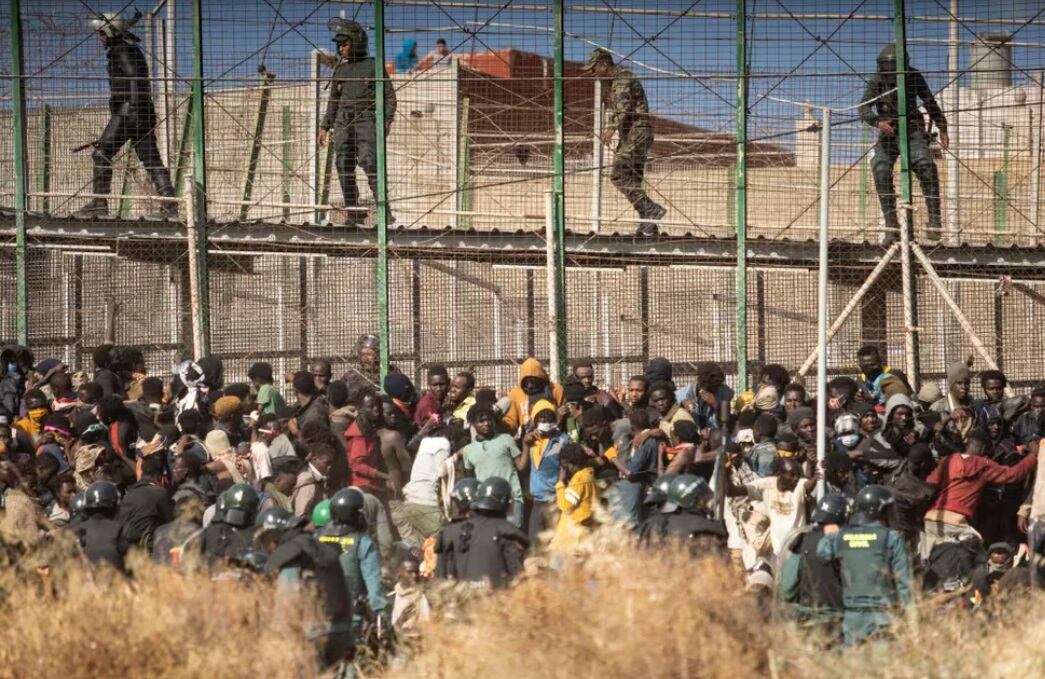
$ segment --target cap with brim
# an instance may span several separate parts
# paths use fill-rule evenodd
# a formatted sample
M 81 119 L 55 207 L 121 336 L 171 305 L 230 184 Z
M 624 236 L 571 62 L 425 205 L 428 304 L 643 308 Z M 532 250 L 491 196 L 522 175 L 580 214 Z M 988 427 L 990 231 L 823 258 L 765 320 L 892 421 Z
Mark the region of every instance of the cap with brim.
M 595 48 L 592 52 L 590 56 L 582 70 L 582 72 L 591 72 L 597 64 L 605 60 L 612 62 L 612 56 L 610 52 L 602 48 Z
M 990 545 L 988 549 L 988 554 L 993 553 L 1004 553 L 1010 555 L 1014 555 L 1015 551 L 1011 544 L 1004 542 L 997 542 Z

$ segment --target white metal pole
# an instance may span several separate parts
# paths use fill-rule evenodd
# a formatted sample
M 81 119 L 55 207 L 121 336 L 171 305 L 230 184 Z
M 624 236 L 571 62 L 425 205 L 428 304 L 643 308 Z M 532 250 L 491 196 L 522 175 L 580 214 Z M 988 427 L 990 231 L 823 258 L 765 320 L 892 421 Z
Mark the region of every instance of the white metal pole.
M 176 0 L 166 0 L 166 19 L 164 23 L 165 35 L 164 80 L 164 105 L 165 141 L 167 148 L 167 159 L 168 165 L 177 148 L 177 127 L 174 123 L 173 115 L 176 110 L 177 100 L 177 90 L 175 81 L 177 52 L 176 47 Z
M 950 123 L 948 127 L 950 140 L 950 150 L 945 152 L 947 156 L 947 206 L 946 243 L 951 246 L 958 246 L 960 241 L 960 171 L 959 154 L 961 149 L 960 136 L 962 114 L 960 106 L 960 95 L 961 85 L 959 75 L 960 64 L 959 45 L 959 31 L 958 10 L 959 0 L 950 0 L 951 19 L 949 27 L 948 78 L 950 84 L 949 110 Z
M 824 470 L 827 450 L 826 433 L 827 403 L 827 349 L 828 309 L 828 250 L 829 228 L 829 202 L 831 179 L 830 149 L 831 137 L 831 110 L 825 107 L 822 111 L 822 124 L 820 150 L 820 202 L 818 292 L 818 363 L 817 386 L 817 459 L 821 477 L 817 484 L 817 498 L 822 497 L 825 491 Z
M 603 124 L 602 87 L 600 79 L 595 79 L 593 89 L 593 136 L 591 186 L 591 231 L 597 234 L 600 230 L 601 199 L 602 189 L 602 168 L 604 155 L 602 142 Z
M 561 383 L 561 378 L 559 374 L 558 345 L 556 334 L 556 316 L 555 255 L 555 224 L 554 213 L 555 207 L 553 191 L 545 191 L 546 237 L 546 272 L 547 324 L 549 355 L 549 371 L 552 383 Z
M 320 52 L 317 48 L 311 52 L 310 65 L 310 85 L 313 97 L 310 113 L 309 157 L 312 161 L 309 168 L 309 183 L 312 188 L 312 201 L 317 204 L 321 203 L 320 177 L 322 169 L 322 149 L 319 145 L 316 137 L 319 131 L 320 121 L 321 96 L 322 92 L 320 81 Z M 319 224 L 321 216 L 320 210 L 316 209 L 313 213 L 313 222 Z
M 1031 175 L 1030 200 L 1031 221 L 1036 233 L 1040 227 L 1040 196 L 1041 168 L 1043 141 L 1043 127 L 1045 127 L 1045 70 L 1039 73 L 1038 90 L 1038 103 L 1036 121 L 1032 110 L 1032 126 L 1031 130 L 1032 140 Z M 1037 236 L 1034 242 L 1039 242 Z
M 459 210 L 462 204 L 456 192 L 461 189 L 457 184 L 461 159 L 460 155 L 461 123 L 461 110 L 462 100 L 460 90 L 460 64 L 458 59 L 452 59 L 450 68 L 453 105 L 451 111 L 451 120 L 449 129 L 451 133 L 448 137 L 450 146 L 451 167 L 448 174 L 450 178 L 449 185 L 449 190 L 453 198 L 452 204 L 455 212 L 451 216 L 451 227 L 457 230 L 460 220 Z
M 195 201 L 196 192 L 191 189 L 184 191 L 186 206 L 186 225 L 187 245 L 189 249 L 188 264 L 190 296 L 190 303 L 189 314 L 192 334 L 193 358 L 198 359 L 204 355 L 202 329 L 198 320 L 198 310 L 200 306 L 200 296 L 198 266 L 198 258 L 196 254 L 197 232 Z M 188 164 L 186 186 L 193 186 L 195 160 Z

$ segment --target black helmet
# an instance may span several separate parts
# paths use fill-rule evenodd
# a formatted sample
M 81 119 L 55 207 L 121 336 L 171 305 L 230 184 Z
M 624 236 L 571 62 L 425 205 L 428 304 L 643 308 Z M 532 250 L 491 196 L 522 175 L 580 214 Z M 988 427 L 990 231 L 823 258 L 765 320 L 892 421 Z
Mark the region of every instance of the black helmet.
M 668 493 L 671 483 L 678 475 L 672 474 L 664 474 L 655 480 L 650 487 L 644 500 L 644 504 L 660 507 L 664 505 L 668 500 Z
M 896 71 L 897 57 L 895 44 L 890 43 L 881 50 L 877 58 L 877 64 L 879 72 L 885 72 L 890 73 Z
M 706 511 L 714 497 L 714 493 L 703 478 L 692 474 L 682 474 L 672 479 L 667 492 L 667 502 L 661 511 L 671 512 L 680 507 L 684 509 L 695 509 L 699 511 Z
M 512 497 L 512 489 L 507 481 L 499 477 L 489 477 L 478 486 L 475 498 L 471 504 L 471 509 L 497 513 L 506 514 Z
M 354 487 L 349 487 L 340 490 L 331 498 L 330 511 L 333 522 L 348 526 L 356 526 L 360 521 L 365 501 L 365 497 L 362 491 Z
M 458 483 L 454 484 L 454 490 L 450 490 L 450 499 L 453 500 L 463 508 L 467 508 L 471 503 L 475 496 L 479 491 L 479 478 L 463 478 Z
M 259 504 L 259 496 L 252 486 L 245 484 L 235 484 L 223 494 L 225 502 L 224 522 L 235 527 L 245 527 L 252 523 Z
M 82 491 L 74 494 L 70 503 L 70 514 L 75 516 L 76 515 L 83 514 L 86 508 L 86 492 Z
M 272 506 L 258 513 L 254 523 L 258 535 L 272 531 L 281 532 L 288 527 L 289 520 L 292 516 L 289 512 L 282 508 L 277 506 Z
M 114 509 L 118 507 L 120 500 L 120 496 L 118 488 L 114 483 L 107 481 L 96 481 L 89 486 L 85 493 L 84 510 L 89 513 L 98 510 L 103 510 Z
M 857 494 L 854 505 L 854 513 L 864 515 L 865 523 L 886 518 L 889 511 L 895 502 L 892 492 L 886 487 L 878 485 L 869 485 L 860 490 Z
M 812 514 L 811 519 L 814 523 L 823 524 L 833 524 L 844 525 L 849 517 L 850 511 L 850 503 L 849 499 L 838 493 L 828 493 L 823 496 L 818 503 Z

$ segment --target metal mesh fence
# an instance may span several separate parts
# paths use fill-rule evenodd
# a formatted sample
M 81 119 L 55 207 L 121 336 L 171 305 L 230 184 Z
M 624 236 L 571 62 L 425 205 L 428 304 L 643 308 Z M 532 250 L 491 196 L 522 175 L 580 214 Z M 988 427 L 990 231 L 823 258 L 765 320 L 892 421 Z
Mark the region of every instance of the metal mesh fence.
M 949 364 L 975 352 L 978 367 L 998 364 L 1020 385 L 1037 381 L 1045 366 L 1031 338 L 1042 304 L 1039 206 L 1045 23 L 1039 3 L 896 2 L 888 0 L 746 2 L 486 0 L 389 0 L 377 8 L 373 2 L 167 0 L 148 8 L 133 26 L 155 115 L 141 132 L 153 135 L 180 204 L 178 220 L 142 221 L 163 206 L 154 179 L 128 143 L 115 152 L 106 214 L 78 222 L 67 217 L 94 197 L 93 149 L 71 150 L 98 139 L 112 116 L 106 51 L 87 22 L 102 12 L 132 13 L 126 2 L 21 2 L 22 65 L 14 72 L 10 4 L 0 6 L 0 206 L 15 207 L 15 165 L 24 165 L 27 180 L 25 272 L 27 339 L 41 351 L 85 367 L 92 347 L 104 341 L 141 346 L 151 370 L 162 371 L 193 347 L 194 314 L 201 303 L 210 322 L 209 345 L 238 380 L 254 360 L 269 360 L 281 375 L 320 355 L 332 361 L 336 375 L 351 368 L 357 336 L 380 330 L 382 306 L 387 307 L 389 360 L 417 381 L 432 363 L 476 371 L 478 384 L 507 388 L 524 356 L 552 357 L 558 313 L 565 313 L 566 359 L 591 359 L 604 383 L 622 383 L 652 356 L 669 356 L 684 376 L 701 360 L 721 362 L 733 380 L 767 362 L 810 371 L 817 340 L 817 252 L 822 176 L 829 174 L 829 372 L 853 373 L 856 349 L 869 342 L 886 348 L 889 362 L 921 379 L 940 380 Z M 906 79 L 905 96 L 919 105 L 908 117 L 910 149 L 899 150 L 891 172 L 902 224 L 910 198 L 910 240 L 884 216 L 878 202 L 889 151 L 879 137 L 877 105 L 898 95 L 895 77 L 876 92 L 879 52 L 905 34 L 906 61 L 924 76 L 926 92 Z M 382 249 L 370 161 L 378 154 L 374 72 L 339 80 L 331 20 L 358 21 L 372 57 L 383 39 L 385 83 L 396 101 L 386 135 L 387 203 L 394 218 Z M 16 338 L 19 276 L 15 220 L 6 210 L 0 228 L 0 338 Z M 198 152 L 205 167 L 205 298 L 193 306 L 192 242 L 185 226 Z M 367 110 L 362 118 L 323 120 L 337 87 L 362 87 Z M 19 76 L 26 92 L 25 158 L 15 158 L 12 85 Z M 554 260 L 560 237 L 565 253 L 565 304 L 555 304 Z M 549 208 L 548 193 L 556 191 L 556 148 L 562 152 L 563 214 Z M 596 47 L 604 50 L 613 68 L 599 77 L 583 69 Z M 823 108 L 832 109 L 828 164 L 822 162 Z M 205 124 L 198 133 L 191 112 L 197 82 Z M 345 151 L 344 128 L 359 126 L 354 152 Z M 928 91 L 939 105 L 948 138 L 923 95 Z M 387 295 L 380 290 L 378 271 L 388 261 Z M 738 271 L 737 232 L 748 252 Z M 941 198 L 938 224 L 926 195 Z M 633 235 L 654 222 L 660 235 Z M 666 208 L 654 219 L 647 199 Z M 328 144 L 316 138 L 329 125 Z

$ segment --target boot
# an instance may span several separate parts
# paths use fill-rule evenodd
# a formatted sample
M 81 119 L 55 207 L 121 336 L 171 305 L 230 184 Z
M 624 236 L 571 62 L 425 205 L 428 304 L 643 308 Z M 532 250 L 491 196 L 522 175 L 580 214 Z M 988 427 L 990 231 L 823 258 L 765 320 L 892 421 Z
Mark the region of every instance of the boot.
M 108 204 L 106 199 L 102 198 L 94 198 L 81 208 L 73 212 L 70 216 L 75 219 L 93 219 L 108 216 Z
M 180 221 L 180 215 L 177 203 L 169 202 L 164 202 L 159 209 L 149 214 L 145 215 L 145 219 L 151 221 Z
M 660 234 L 658 227 L 655 223 L 647 222 L 643 222 L 638 225 L 636 233 L 637 236 L 644 237 L 654 237 Z
M 666 210 L 667 209 L 648 198 L 646 199 L 645 214 L 641 215 L 643 218 L 655 221 L 662 219 L 666 215 Z

